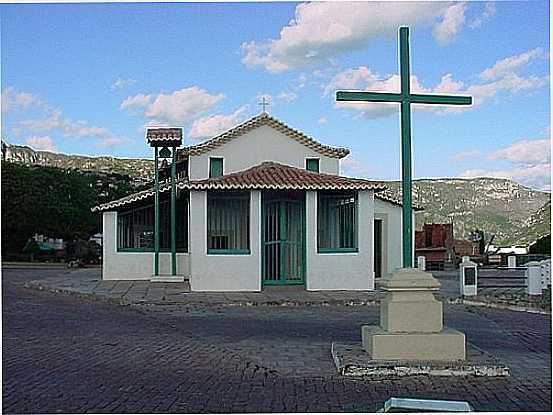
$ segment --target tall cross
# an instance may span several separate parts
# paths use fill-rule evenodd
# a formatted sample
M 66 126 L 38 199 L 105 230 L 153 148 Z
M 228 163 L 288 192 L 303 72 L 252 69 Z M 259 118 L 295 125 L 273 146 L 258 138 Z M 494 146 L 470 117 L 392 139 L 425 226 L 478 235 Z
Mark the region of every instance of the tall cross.
M 412 214 L 412 173 L 411 126 L 411 104 L 471 105 L 473 99 L 469 96 L 457 96 L 426 94 L 415 94 L 410 92 L 409 38 L 409 27 L 399 27 L 399 38 L 400 60 L 399 64 L 401 85 L 401 93 L 354 91 L 336 91 L 336 101 L 388 102 L 401 103 L 401 155 L 402 177 L 402 193 L 403 263 L 403 268 L 412 268 L 413 262 L 412 237 L 413 233 Z
M 267 106 L 270 105 L 270 104 L 264 95 L 263 97 L 262 95 L 262 101 L 259 103 L 257 104 L 262 106 L 262 112 L 267 112 L 265 111 Z

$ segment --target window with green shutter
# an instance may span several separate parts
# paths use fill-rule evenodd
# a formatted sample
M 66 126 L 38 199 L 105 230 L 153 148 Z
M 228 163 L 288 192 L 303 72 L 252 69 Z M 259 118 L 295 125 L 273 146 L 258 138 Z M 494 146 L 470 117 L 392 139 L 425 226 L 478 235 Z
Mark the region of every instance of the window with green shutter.
M 209 168 L 209 176 L 210 178 L 222 176 L 223 174 L 223 158 L 220 158 L 210 157 L 209 162 L 210 163 Z
M 319 159 L 315 158 L 307 158 L 306 161 L 306 168 L 308 171 L 319 172 Z
M 317 219 L 318 227 L 318 251 L 321 253 L 344 252 L 357 252 L 357 192 L 319 192 L 318 197 Z

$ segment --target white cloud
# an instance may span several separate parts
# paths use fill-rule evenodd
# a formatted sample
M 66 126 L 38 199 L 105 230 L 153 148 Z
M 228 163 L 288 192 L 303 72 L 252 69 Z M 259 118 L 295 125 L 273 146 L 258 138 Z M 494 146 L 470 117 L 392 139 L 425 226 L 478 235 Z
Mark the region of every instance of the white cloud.
M 480 74 L 480 78 L 487 81 L 498 79 L 506 76 L 510 76 L 523 66 L 524 66 L 533 60 L 542 57 L 548 57 L 543 52 L 541 48 L 536 48 L 525 52 L 497 61 L 493 66 L 485 70 Z
M 45 104 L 35 95 L 31 93 L 25 92 L 16 91 L 14 87 L 8 87 L 3 90 L 1 94 L 1 101 L 2 113 L 6 113 L 11 111 L 20 110 L 26 111 L 32 107 L 44 107 Z
M 138 94 L 133 96 L 128 97 L 121 103 L 120 108 L 125 109 L 144 108 L 150 103 L 152 96 L 143 94 Z
M 465 22 L 466 3 L 458 3 L 447 8 L 443 16 L 443 20 L 434 27 L 433 34 L 439 44 L 444 45 L 451 42 L 461 30 Z
M 293 92 L 289 92 L 283 91 L 276 97 L 279 99 L 287 103 L 290 103 L 296 100 L 298 96 L 297 94 Z
M 509 58 L 499 60 L 491 67 L 486 69 L 479 74 L 479 78 L 489 81 L 466 86 L 462 81 L 455 80 L 451 74 L 444 75 L 438 84 L 433 87 L 424 87 L 415 75 L 411 75 L 411 91 L 418 93 L 450 94 L 469 95 L 473 97 L 473 106 L 460 107 L 432 105 L 417 105 L 412 108 L 421 111 L 432 111 L 439 114 L 455 113 L 473 109 L 492 99 L 501 93 L 515 93 L 535 90 L 548 84 L 549 80 L 548 76 L 521 76 L 517 72 L 532 61 L 543 55 L 538 48 Z M 333 94 L 335 90 L 341 89 L 395 92 L 400 92 L 400 79 L 398 74 L 387 75 L 382 77 L 363 66 L 355 69 L 349 69 L 335 75 L 325 88 L 325 95 Z M 386 116 L 397 112 L 399 107 L 395 104 L 365 103 L 335 102 L 335 108 L 346 108 L 358 111 L 367 118 L 374 118 Z
M 296 8 L 294 18 L 281 30 L 278 38 L 261 42 L 251 41 L 242 43 L 243 58 L 242 62 L 249 67 L 261 66 L 270 72 L 277 73 L 309 66 L 316 63 L 327 62 L 335 56 L 345 52 L 362 48 L 376 38 L 396 36 L 398 27 L 404 25 L 412 27 L 438 25 L 435 34 L 440 42 L 448 41 L 459 32 L 463 24 L 465 6 L 454 3 L 434 2 L 315 2 L 299 4 Z
M 192 124 L 189 136 L 190 138 L 195 140 L 214 137 L 238 125 L 242 120 L 244 111 L 246 110 L 245 105 L 233 113 L 228 115 L 218 115 L 203 117 L 197 120 Z
M 521 140 L 491 153 L 487 158 L 491 160 L 503 160 L 511 163 L 512 168 L 492 170 L 474 169 L 465 171 L 460 174 L 461 177 L 492 177 L 509 178 L 528 186 L 544 190 L 551 190 L 551 145 L 550 138 L 546 139 L 526 140 Z
M 489 1 L 485 3 L 484 10 L 481 15 L 477 16 L 469 25 L 470 28 L 477 28 L 481 27 L 485 23 L 486 23 L 495 15 L 496 11 L 495 1 Z
M 156 120 L 156 122 L 180 125 L 188 124 L 201 115 L 210 110 L 220 101 L 224 98 L 224 94 L 211 95 L 206 91 L 196 86 L 192 86 L 178 90 L 168 94 L 161 93 L 156 96 L 140 94 L 126 98 L 121 104 L 121 109 L 142 109 L 144 117 L 151 120 Z
M 123 89 L 136 83 L 136 80 L 131 78 L 123 79 L 119 77 L 119 78 L 115 79 L 117 80 L 111 85 L 110 90 L 115 91 Z
M 327 119 L 326 117 L 320 117 L 318 120 L 318 124 L 322 124 L 320 125 L 326 124 L 328 120 Z
M 551 143 L 550 139 L 539 139 L 537 140 L 522 140 L 514 143 L 506 147 L 493 152 L 489 157 L 492 160 L 506 160 L 514 163 L 527 164 L 538 164 L 549 163 L 551 160 Z
M 348 89 L 367 90 L 379 92 L 399 92 L 400 88 L 400 77 L 396 74 L 381 78 L 378 74 L 374 73 L 367 67 L 362 66 L 356 69 L 350 69 L 336 75 L 325 88 L 325 95 L 333 94 L 335 90 L 342 89 Z M 335 102 L 335 108 L 345 108 L 360 111 L 362 115 L 368 118 L 377 118 L 389 115 L 398 112 L 398 108 L 397 104 L 379 103 L 349 102 Z M 418 93 L 428 93 L 437 91 L 423 87 L 416 76 L 411 75 L 411 91 Z M 440 86 L 445 89 L 455 82 L 447 79 L 442 79 Z
M 36 136 L 33 136 L 26 139 L 25 143 L 34 149 L 37 150 L 53 152 L 57 152 L 56 146 L 53 140 L 48 136 L 44 136 L 40 137 Z
M 42 131 L 46 132 L 59 131 L 65 136 L 74 138 L 89 137 L 99 139 L 101 146 L 108 147 L 123 143 L 126 140 L 117 136 L 107 129 L 102 127 L 91 126 L 85 121 L 75 121 L 62 117 L 60 110 L 52 111 L 45 117 L 40 119 L 20 121 L 18 129 L 28 131 Z

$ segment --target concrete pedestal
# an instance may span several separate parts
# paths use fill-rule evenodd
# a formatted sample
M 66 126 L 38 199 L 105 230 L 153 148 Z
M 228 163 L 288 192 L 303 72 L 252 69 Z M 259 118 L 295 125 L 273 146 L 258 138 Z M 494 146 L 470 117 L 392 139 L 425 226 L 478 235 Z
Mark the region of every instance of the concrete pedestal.
M 375 360 L 430 360 L 453 361 L 465 359 L 465 337 L 463 333 L 443 327 L 443 318 L 442 303 L 435 299 L 433 292 L 439 290 L 440 284 L 431 274 L 414 268 L 398 270 L 393 274 L 382 280 L 381 287 L 386 293 L 380 307 L 380 326 L 362 326 L 362 333 L 363 348 Z
M 446 328 L 437 333 L 390 333 L 377 326 L 362 326 L 362 339 L 364 348 L 374 360 L 422 360 L 426 361 L 465 360 L 465 337 L 463 333 L 455 330 Z

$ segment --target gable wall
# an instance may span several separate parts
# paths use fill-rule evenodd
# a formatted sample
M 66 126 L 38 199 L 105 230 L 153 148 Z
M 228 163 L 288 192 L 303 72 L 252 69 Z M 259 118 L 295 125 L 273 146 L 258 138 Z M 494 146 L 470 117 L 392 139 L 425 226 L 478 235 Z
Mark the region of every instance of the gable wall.
M 305 157 L 320 158 L 319 166 L 321 173 L 339 174 L 339 159 L 325 156 L 307 147 L 291 138 L 268 126 L 262 125 L 237 138 L 210 151 L 197 156 L 190 156 L 189 163 L 189 176 L 192 181 L 209 177 L 209 157 L 224 157 L 224 174 L 241 171 L 260 164 L 265 161 L 272 161 L 305 169 Z

